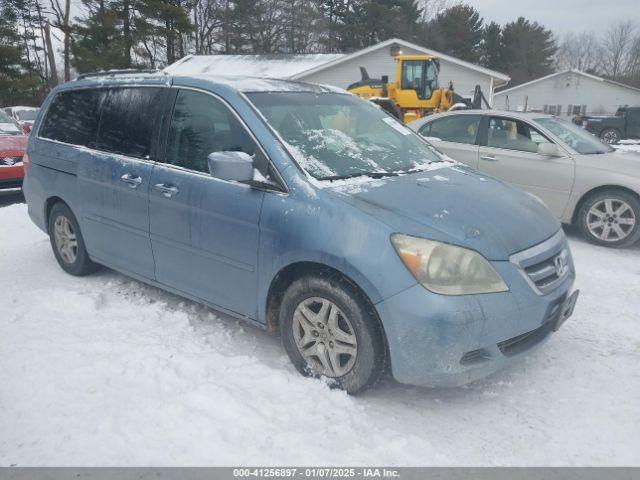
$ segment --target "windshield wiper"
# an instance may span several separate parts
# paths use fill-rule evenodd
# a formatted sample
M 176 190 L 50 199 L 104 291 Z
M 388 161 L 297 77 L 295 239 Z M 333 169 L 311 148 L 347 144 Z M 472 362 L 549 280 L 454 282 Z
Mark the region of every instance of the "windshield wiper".
M 342 175 L 328 176 L 319 178 L 318 180 L 325 181 L 330 181 L 341 180 L 359 177 L 365 176 L 370 177 L 375 179 L 380 178 L 393 176 L 397 176 L 400 174 L 396 172 L 357 172 L 359 173 L 354 173 Z
M 398 174 L 410 174 L 421 173 L 425 171 L 426 170 L 422 169 L 416 168 L 418 169 L 412 169 L 403 171 L 399 171 Z M 431 161 L 430 161 L 426 163 L 429 165 L 435 162 Z
M 390 177 L 411 174 L 420 173 L 425 170 L 418 168 L 408 170 L 403 170 L 391 172 L 358 172 L 349 174 L 332 176 L 328 176 L 319 178 L 318 180 L 323 181 L 330 181 L 341 180 L 365 176 L 377 179 L 386 177 Z M 432 161 L 428 161 L 427 164 L 435 163 Z

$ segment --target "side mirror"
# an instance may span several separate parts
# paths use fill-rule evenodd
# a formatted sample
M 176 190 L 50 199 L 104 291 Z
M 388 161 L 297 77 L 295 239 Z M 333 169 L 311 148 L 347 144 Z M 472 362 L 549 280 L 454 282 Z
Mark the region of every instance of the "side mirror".
M 209 154 L 207 159 L 209 172 L 214 177 L 226 180 L 241 182 L 247 182 L 253 180 L 253 160 L 247 153 L 236 151 L 221 151 Z
M 546 142 L 538 144 L 537 149 L 537 153 L 542 155 L 554 157 L 562 156 L 561 152 L 556 144 Z
M 23 130 L 25 134 L 29 134 L 31 131 L 31 126 L 29 124 L 25 123 L 21 125 L 22 129 Z

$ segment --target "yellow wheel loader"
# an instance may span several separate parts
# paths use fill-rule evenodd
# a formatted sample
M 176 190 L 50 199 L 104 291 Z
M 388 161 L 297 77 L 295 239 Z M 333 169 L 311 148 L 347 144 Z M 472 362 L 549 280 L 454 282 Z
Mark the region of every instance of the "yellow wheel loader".
M 413 56 L 396 56 L 397 67 L 396 82 L 389 82 L 388 76 L 384 76 L 380 79 L 371 79 L 364 67 L 360 67 L 362 79 L 348 87 L 348 91 L 379 105 L 385 110 L 406 124 L 414 120 L 430 114 L 456 109 L 481 108 L 481 100 L 488 104 L 482 93 L 480 86 L 476 86 L 473 99 L 468 100 L 455 93 L 451 82 L 447 88 L 440 88 L 438 79 L 440 70 L 439 61 L 436 57 L 427 55 Z

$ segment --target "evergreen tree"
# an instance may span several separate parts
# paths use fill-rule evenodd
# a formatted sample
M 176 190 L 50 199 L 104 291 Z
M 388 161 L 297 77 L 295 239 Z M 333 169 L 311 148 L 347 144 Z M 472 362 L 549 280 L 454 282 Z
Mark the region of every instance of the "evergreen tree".
M 502 29 L 500 25 L 495 22 L 485 25 L 485 26 L 482 32 L 482 39 L 480 51 L 480 61 L 483 66 L 498 71 L 502 71 L 505 67 L 503 59 L 503 55 L 504 46 L 502 42 Z
M 425 23 L 422 29 L 421 43 L 427 47 L 473 63 L 479 63 L 481 54 L 481 46 L 483 35 L 483 20 L 477 10 L 469 5 L 460 4 L 449 8 L 440 13 L 432 21 Z
M 230 5 L 229 23 L 228 27 L 229 35 L 229 49 L 224 53 L 273 53 L 277 52 L 281 42 L 282 32 L 284 28 L 280 5 L 273 5 L 275 1 L 257 0 L 234 0 Z
M 320 8 L 327 22 L 327 32 L 323 42 L 327 52 L 345 52 L 352 51 L 360 47 L 363 42 L 361 40 L 364 34 L 364 13 L 366 0 L 320 0 Z
M 360 29 L 365 33 L 360 41 L 360 47 L 366 47 L 391 38 L 402 38 L 412 40 L 415 35 L 417 27 L 417 22 L 421 16 L 421 12 L 415 0 L 371 0 L 364 3 L 361 11 L 363 15 L 364 26 Z
M 43 80 L 36 70 L 33 61 L 27 54 L 27 48 L 30 35 L 29 31 L 19 31 L 18 26 L 24 27 L 23 16 L 28 9 L 28 4 L 23 0 L 3 0 L 0 4 L 0 105 L 13 105 L 21 103 L 33 103 L 36 98 L 42 96 Z
M 320 5 L 328 24 L 328 32 L 326 40 L 327 51 L 347 52 L 366 47 L 387 39 L 397 37 L 407 39 L 413 39 L 416 33 L 417 25 L 421 13 L 417 0 L 323 0 Z
M 186 55 L 185 35 L 194 30 L 187 12 L 188 0 L 138 0 L 135 4 L 138 15 L 136 16 L 134 24 L 136 30 L 134 38 L 144 44 L 153 68 L 157 67 L 162 61 L 150 46 L 159 44 L 163 47 L 166 64 L 170 64 Z
M 282 13 L 284 28 L 283 32 L 284 36 L 284 52 L 289 53 L 310 53 L 318 50 L 320 36 L 325 26 L 320 8 L 317 2 L 308 0 L 283 0 L 283 6 Z
M 7 104 L 7 102 L 18 87 L 19 80 L 21 75 L 21 50 L 19 44 L 19 35 L 16 27 L 17 19 L 17 12 L 14 4 L 4 1 L 0 6 L 0 92 L 2 92 L 2 98 L 0 98 L 3 104 Z
M 502 55 L 507 72 L 511 77 L 511 85 L 516 85 L 554 72 L 554 58 L 557 48 L 552 32 L 536 22 L 531 22 L 520 16 L 516 21 L 507 24 L 503 27 L 502 38 L 503 50 Z
M 75 69 L 80 73 L 118 68 L 130 68 L 130 60 L 126 59 L 124 43 L 122 15 L 119 2 L 104 0 L 83 0 L 83 4 L 89 13 L 86 18 L 77 20 L 72 48 L 72 63 Z

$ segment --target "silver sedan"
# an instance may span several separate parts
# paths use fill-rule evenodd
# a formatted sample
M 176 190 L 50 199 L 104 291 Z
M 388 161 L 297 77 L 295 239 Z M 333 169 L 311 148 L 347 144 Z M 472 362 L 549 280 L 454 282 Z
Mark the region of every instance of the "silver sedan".
M 614 247 L 628 247 L 640 239 L 640 153 L 618 152 L 578 126 L 550 115 L 487 110 L 479 111 L 467 110 L 428 116 L 410 123 L 410 127 L 451 157 L 487 174 L 522 188 L 538 198 L 565 224 L 576 224 L 588 240 L 597 244 Z

